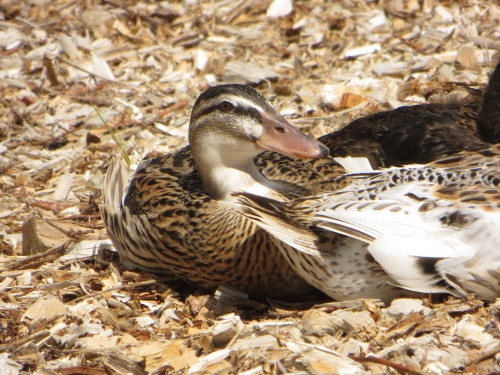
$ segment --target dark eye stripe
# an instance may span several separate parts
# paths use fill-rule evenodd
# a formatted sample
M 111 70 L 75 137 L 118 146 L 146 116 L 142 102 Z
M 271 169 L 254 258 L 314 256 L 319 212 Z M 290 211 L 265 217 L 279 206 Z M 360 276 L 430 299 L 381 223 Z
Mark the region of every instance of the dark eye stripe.
M 233 109 L 232 113 L 239 117 L 247 117 L 259 122 L 261 121 L 261 117 L 258 110 L 256 108 L 239 105 L 237 104 Z M 198 119 L 218 111 L 223 114 L 228 113 L 220 110 L 220 105 L 218 104 L 206 108 L 192 117 L 192 121 L 197 121 Z
M 242 117 L 247 117 L 256 121 L 257 122 L 261 122 L 262 117 L 261 116 L 259 112 L 256 108 L 243 106 L 236 106 L 233 111 L 237 116 Z

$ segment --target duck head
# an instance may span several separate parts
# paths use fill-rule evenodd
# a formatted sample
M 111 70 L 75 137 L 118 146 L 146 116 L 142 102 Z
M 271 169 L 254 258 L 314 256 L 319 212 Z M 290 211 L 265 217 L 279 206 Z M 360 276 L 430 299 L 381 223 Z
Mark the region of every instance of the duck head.
M 302 133 L 285 119 L 259 92 L 246 85 L 230 84 L 211 87 L 200 95 L 196 101 L 191 115 L 189 131 L 189 140 L 195 161 L 207 192 L 217 199 L 226 199 L 234 192 L 254 189 L 258 185 L 267 188 L 276 188 L 257 171 L 254 162 L 255 156 L 264 151 L 274 151 L 295 158 L 319 158 L 328 156 L 328 148 L 313 138 Z

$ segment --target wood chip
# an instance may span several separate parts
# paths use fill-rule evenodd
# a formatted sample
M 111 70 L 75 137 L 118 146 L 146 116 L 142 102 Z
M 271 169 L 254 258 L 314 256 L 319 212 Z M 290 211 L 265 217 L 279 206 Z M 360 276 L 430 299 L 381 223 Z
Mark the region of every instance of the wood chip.
M 224 68 L 226 79 L 229 81 L 239 80 L 244 83 L 258 83 L 264 80 L 271 78 L 276 78 L 280 76 L 271 70 L 259 67 L 255 65 L 236 61 L 230 61 Z
M 469 46 L 464 46 L 458 50 L 456 59 L 458 63 L 467 68 L 472 68 L 477 66 L 478 62 L 476 57 L 474 48 Z
M 65 316 L 66 310 L 64 304 L 56 297 L 51 296 L 47 298 L 38 300 L 23 314 L 22 319 L 24 321 L 28 321 L 31 327 L 35 327 L 39 325 L 44 322 L 49 322 L 56 318 Z

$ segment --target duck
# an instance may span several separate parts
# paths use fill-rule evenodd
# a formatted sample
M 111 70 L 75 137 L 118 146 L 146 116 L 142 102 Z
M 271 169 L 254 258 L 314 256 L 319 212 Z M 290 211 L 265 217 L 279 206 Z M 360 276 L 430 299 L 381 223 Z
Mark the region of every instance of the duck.
M 500 142 L 500 63 L 498 63 L 489 78 L 489 82 L 481 95 L 479 90 L 472 92 L 468 99 L 463 102 L 433 103 L 399 107 L 392 110 L 380 112 L 356 119 L 337 131 L 325 135 L 317 139 L 329 148 L 330 154 L 335 157 L 366 157 L 374 169 L 411 164 L 425 164 L 465 150 L 477 150 Z
M 297 272 L 306 280 L 334 299 L 341 300 L 357 297 L 379 298 L 386 301 L 394 298 L 394 290 L 382 288 L 379 284 L 381 269 L 385 273 L 387 284 L 412 293 L 446 293 L 463 298 L 472 295 L 483 300 L 493 300 L 500 297 L 500 176 L 500 143 L 479 150 L 462 152 L 427 164 L 397 167 L 347 174 L 336 178 L 347 184 L 343 188 L 314 196 L 298 198 L 287 202 L 281 202 L 247 193 L 237 193 L 241 213 L 270 233 L 288 255 Z M 344 285 L 352 282 L 353 276 L 364 281 L 373 280 L 372 286 L 365 282 L 357 293 L 350 293 Z M 337 241 L 342 241 L 348 246 L 339 246 Z M 370 271 L 367 266 L 370 262 L 374 266 Z
M 314 154 L 300 152 L 305 141 L 262 95 L 252 88 L 244 85 L 222 85 L 207 89 L 194 104 L 189 127 L 189 145 L 170 154 L 143 160 L 133 176 L 122 161 L 115 160 L 110 163 L 103 187 L 103 203 L 101 213 L 104 223 L 125 267 L 139 269 L 157 274 L 174 276 L 196 286 L 212 290 L 223 284 L 230 285 L 256 296 L 288 298 L 309 293 L 314 289 L 295 272 L 294 261 L 268 233 L 243 215 L 238 213 L 233 193 L 238 191 L 253 193 L 281 201 L 339 189 L 346 185 L 347 179 L 336 179 L 346 171 L 335 159 L 325 156 L 329 150 L 317 144 L 325 144 L 335 153 L 344 145 L 353 146 L 348 131 L 340 136 L 335 133 L 321 137 L 316 144 L 321 151 Z M 384 293 L 401 293 L 400 289 L 388 286 L 386 273 L 376 264 L 364 261 L 365 253 L 358 242 L 334 236 L 324 242 L 334 241 L 341 247 L 351 245 L 357 249 L 362 267 L 369 269 L 368 273 L 377 277 L 364 280 L 352 278 L 352 288 L 339 294 L 340 298 L 344 295 L 354 295 L 368 284 L 376 283 Z M 352 147 L 354 155 L 360 154 L 369 158 L 374 152 L 379 154 L 376 164 L 371 160 L 371 166 L 399 165 L 409 158 L 388 153 L 378 138 Z M 276 124 L 275 131 L 263 133 L 268 142 L 278 139 L 279 131 L 284 131 L 281 142 L 267 143 L 255 136 L 259 129 L 272 129 L 270 124 Z M 432 154 L 432 158 L 449 153 L 445 146 Z M 426 162 L 421 155 L 411 160 Z M 383 135 L 387 138 L 392 135 L 390 129 Z M 440 133 L 444 139 L 450 133 Z
M 190 118 L 188 139 L 189 145 L 166 155 L 143 160 L 132 175 L 124 162 L 114 159 L 109 165 L 103 185 L 103 200 L 101 214 L 109 236 L 118 252 L 124 267 L 175 277 L 202 289 L 213 290 L 223 285 L 235 288 L 259 298 L 277 297 L 290 298 L 314 293 L 314 289 L 296 273 L 269 234 L 237 211 L 234 192 L 246 192 L 281 201 L 318 193 L 321 189 L 332 188 L 331 181 L 345 170 L 330 157 L 326 147 L 312 137 L 305 135 L 283 118 L 262 94 L 247 85 L 228 84 L 210 87 L 200 95 L 194 104 Z

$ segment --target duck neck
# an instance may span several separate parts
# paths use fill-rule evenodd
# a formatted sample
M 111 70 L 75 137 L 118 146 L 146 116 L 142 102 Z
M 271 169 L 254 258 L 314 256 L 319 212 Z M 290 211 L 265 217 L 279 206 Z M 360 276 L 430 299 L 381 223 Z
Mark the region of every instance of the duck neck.
M 258 154 L 257 150 L 245 150 L 232 145 L 226 145 L 218 147 L 197 147 L 192 144 L 195 162 L 203 183 L 205 191 L 210 194 L 213 198 L 220 200 L 232 200 L 232 193 L 241 192 L 251 192 L 258 195 L 267 195 L 272 191 L 278 188 L 276 183 L 265 178 L 256 167 L 254 163 L 254 159 Z

